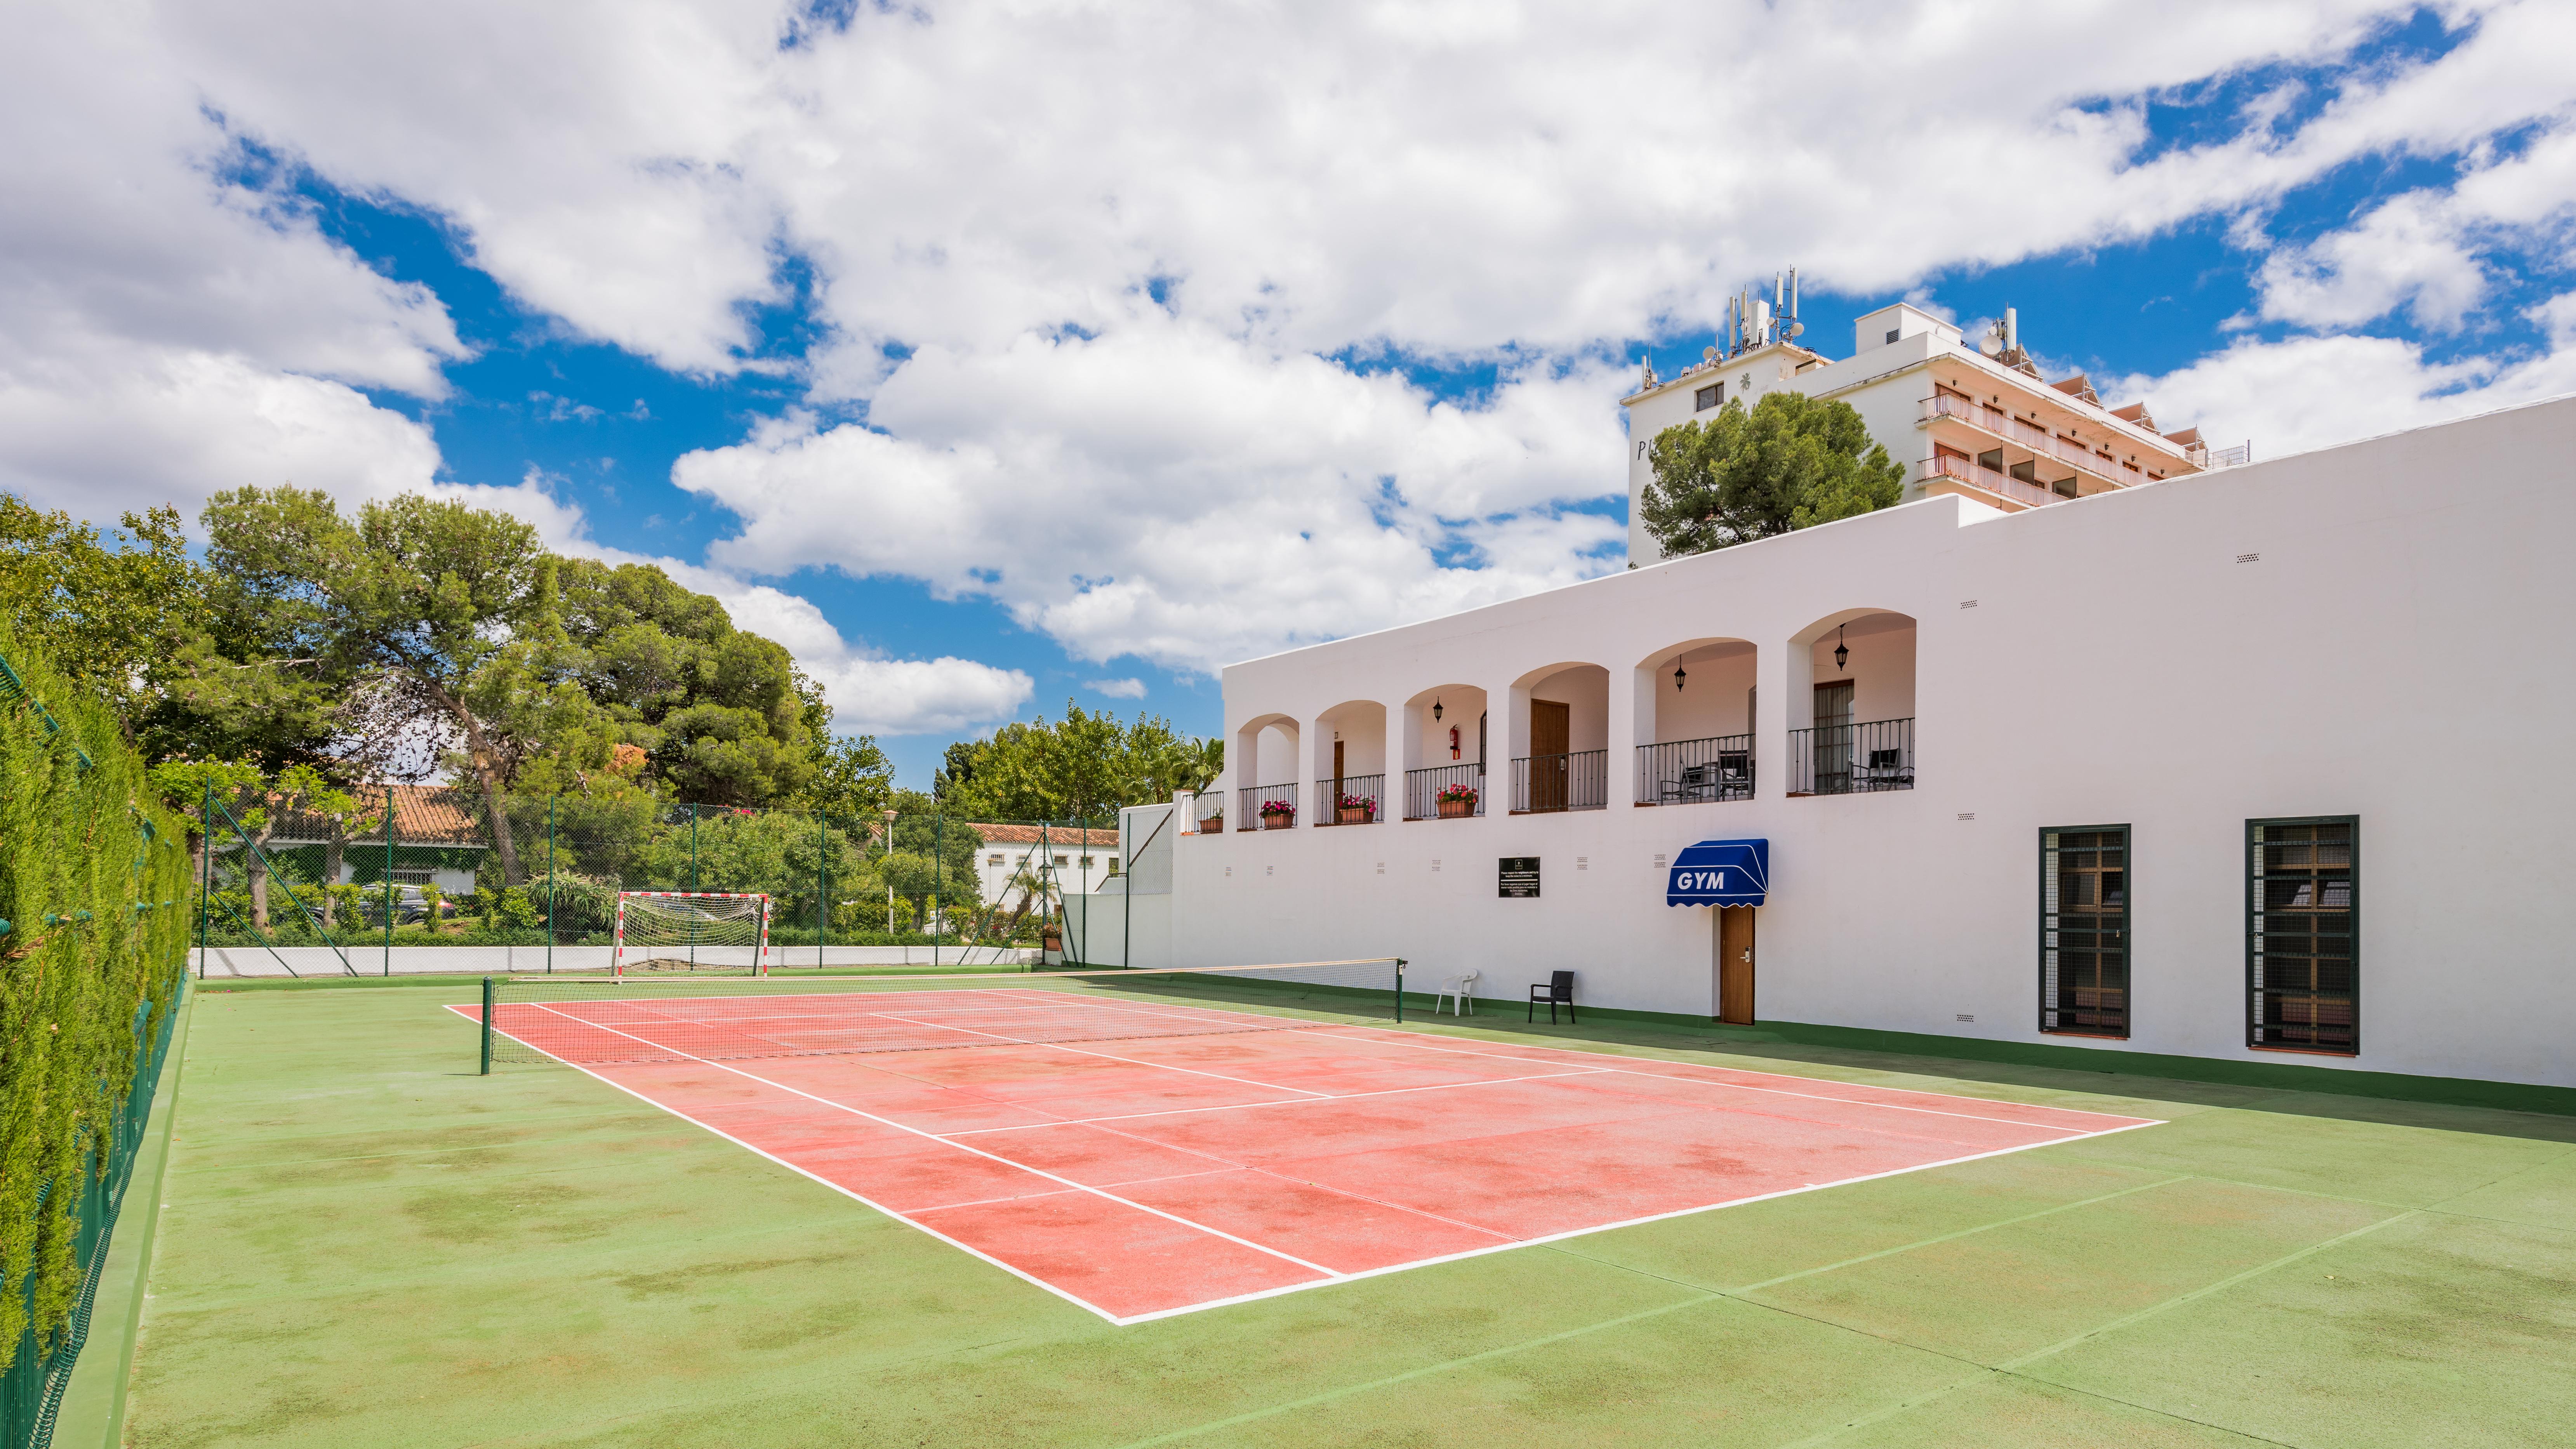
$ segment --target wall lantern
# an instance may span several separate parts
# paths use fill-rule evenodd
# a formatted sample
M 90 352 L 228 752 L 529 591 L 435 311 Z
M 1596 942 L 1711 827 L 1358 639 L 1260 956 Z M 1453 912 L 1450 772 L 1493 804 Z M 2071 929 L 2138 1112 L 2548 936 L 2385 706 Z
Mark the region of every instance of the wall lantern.
M 1679 657 L 1676 657 L 1676 667 L 1673 674 L 1675 685 L 1677 692 L 1683 689 L 1686 678 L 1686 672 L 1682 667 Z
M 1443 712 L 1443 708 L 1441 703 L 1436 696 L 1433 711 L 1432 710 L 1436 722 L 1442 718 Z
M 1834 655 L 1837 662 L 1837 672 L 1842 672 L 1847 661 L 1849 652 L 1842 640 L 1844 626 L 1838 626 L 1838 643 Z

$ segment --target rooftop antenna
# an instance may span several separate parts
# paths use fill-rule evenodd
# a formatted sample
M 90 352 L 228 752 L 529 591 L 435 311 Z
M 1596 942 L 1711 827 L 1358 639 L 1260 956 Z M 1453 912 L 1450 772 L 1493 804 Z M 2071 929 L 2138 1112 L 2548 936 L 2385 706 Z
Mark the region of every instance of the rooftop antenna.
M 1788 269 L 1787 286 L 1787 300 L 1788 304 L 1786 336 L 1792 340 L 1802 335 L 1804 330 L 1803 323 L 1798 320 L 1798 295 L 1797 268 L 1793 265 Z

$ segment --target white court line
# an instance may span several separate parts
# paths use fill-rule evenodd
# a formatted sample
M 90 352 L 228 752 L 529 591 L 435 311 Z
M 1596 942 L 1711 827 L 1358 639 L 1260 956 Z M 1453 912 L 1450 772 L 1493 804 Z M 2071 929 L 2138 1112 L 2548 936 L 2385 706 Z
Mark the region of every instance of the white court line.
M 984 1151 L 969 1144 L 950 1142 L 933 1134 L 719 1062 L 712 1061 L 595 1023 L 580 1024 L 611 1032 L 718 1070 L 728 1072 L 814 1102 L 947 1147 L 1011 1167 L 1229 1241 L 1329 1277 L 1342 1277 L 1334 1270 L 1162 1210 Z M 563 1019 L 581 1021 L 568 1015 Z
M 898 1211 L 865 1196 L 842 1184 L 837 1183 L 735 1137 L 652 1097 L 598 1073 L 578 1063 L 566 1061 L 567 1065 L 674 1116 L 698 1126 L 763 1158 L 778 1164 L 832 1190 L 849 1197 L 971 1255 L 1096 1315 L 1116 1326 L 1127 1326 L 1287 1295 L 1293 1293 L 1437 1265 L 1568 1240 L 1605 1232 L 1784 1198 L 1949 1166 L 1958 1165 L 2045 1147 L 2061 1146 L 2072 1142 L 2107 1136 L 2140 1128 L 2165 1124 L 2159 1120 L 2141 1119 L 2125 1121 L 2120 1125 L 2083 1133 L 2074 1137 L 2038 1141 L 1895 1168 L 1826 1182 L 1816 1183 L 1726 1201 L 1676 1209 L 1629 1219 L 1565 1230 L 1560 1232 L 1484 1247 L 1344 1273 L 1334 1273 L 1312 1282 L 1284 1285 L 1279 1287 L 1137 1314 L 1122 1316 L 1083 1299 L 1069 1291 L 945 1234 Z M 1449 1054 L 1488 1056 L 1528 1062 L 1526 1057 L 1509 1057 L 1502 1053 L 1460 1051 Z M 2048 1110 L 2072 1112 L 2082 1115 L 2110 1118 L 2110 1114 L 2085 1112 L 2081 1109 L 2053 1108 Z M 1592 1055 L 1558 1048 L 1543 1049 L 1562 1056 Z M 2053 1130 L 2042 1124 L 2009 1121 L 2007 1125 Z M 460 1006 L 452 1008 L 472 1021 L 473 1015 L 471 1008 Z M 554 1054 L 514 1036 L 514 1038 L 552 1058 Z M 1700 1082 L 1706 1079 L 1686 1077 L 1673 1077 L 1665 1079 L 1689 1082 Z M 1409 1038 L 1410 1033 L 1399 1034 L 1383 1028 L 1363 1028 Z M 1849 1101 L 1853 1099 L 1825 1097 L 1829 1101 Z M 1157 1213 L 1176 1221 L 1187 1222 L 1172 1215 Z M 1939 1097 L 1946 1094 L 1932 1093 L 1916 1093 L 1920 1095 Z M 1231 1237 L 1212 1229 L 1204 1229 L 1218 1236 Z M 968 1151 L 975 1150 L 963 1144 L 952 1144 Z M 762 1080 L 747 1073 L 737 1073 L 755 1080 Z M 1872 1090 L 1907 1090 L 1911 1089 L 1877 1088 Z M 1773 1076 L 1779 1074 L 1751 1073 L 1755 1075 Z M 1800 1080 L 1783 1076 L 1782 1080 Z M 1426 1048 L 1438 1052 L 1446 1049 Z M 1601 1069 L 1616 1072 L 1618 1068 Z M 714 1067 L 721 1064 L 705 1063 Z M 1989 1119 L 2003 1122 L 2007 1119 Z M 585 1021 L 583 1025 L 596 1025 Z M 1803 1096 L 1811 1094 L 1790 1093 Z M 1613 1060 L 1634 1060 L 1623 1058 Z M 1962 1098 L 1957 1100 L 1978 1100 Z
M 1271 1091 L 1300 1092 L 1315 1098 L 1328 1098 L 1332 1095 L 1281 1084 L 1276 1084 L 1092 1050 L 1063 1043 L 1027 1040 L 978 1031 L 964 1027 L 952 1027 L 886 1014 L 888 1019 L 991 1038 L 1005 1043 L 1067 1051 L 1108 1060 L 1207 1077 Z
M 1291 1285 L 1135 1315 L 1110 1318 L 1118 1326 L 1127 1326 L 1421 1268 L 1574 1239 L 1585 1236 L 1949 1166 L 2153 1126 L 2162 1122 L 2139 1121 L 2084 1134 L 2083 1138 L 2028 1143 L 1826 1182 L 1558 1232 L 1502 1244 L 1346 1273 L 1331 1281 Z
M 1171 1109 L 1079 1119 L 1066 1119 L 1014 1126 L 968 1130 L 940 1135 L 951 1138 L 994 1133 L 1029 1131 L 1067 1125 L 1088 1125 L 1178 1115 L 1235 1111 L 1257 1108 L 1339 1102 L 1412 1093 L 1437 1091 L 1609 1073 L 1607 1068 L 1584 1068 L 1568 1071 L 1489 1079 L 1313 1097 Z M 1022 1103 L 1011 1102 L 1007 1104 L 1025 1107 Z
M 2075 1132 L 2092 1135 L 2084 1129 L 1954 1111 L 1777 1088 L 1753 1086 L 1737 1082 L 1638 1070 L 1632 1066 L 1603 1067 L 1605 1071 L 1626 1075 L 1838 1103 L 1961 1118 L 2048 1131 Z M 1485 1057 L 1535 1064 L 1530 1058 L 1510 1056 L 1504 1053 L 1424 1046 L 1420 1049 L 1446 1054 Z M 1868 1087 L 1861 1084 L 1846 1084 L 1870 1091 L 1889 1091 L 1963 1102 L 1986 1100 L 1902 1088 Z M 2038 1110 L 2109 1119 L 2116 1115 L 2071 1108 L 2042 1107 Z M 1411 1033 L 1395 1033 L 1390 1028 L 1356 1027 L 1347 1029 L 1381 1032 L 1398 1037 L 1403 1044 L 1416 1046 Z M 1774 1073 L 1748 1072 L 1744 1073 L 1785 1081 L 1808 1080 Z M 1583 1053 L 1561 1048 L 1545 1049 L 1573 1056 L 1609 1056 L 1605 1054 Z M 2164 1125 L 2161 1120 L 2125 1119 L 2133 1125 Z M 1637 1062 L 1636 1058 L 1608 1057 L 1619 1062 Z M 1740 1071 L 1735 1068 L 1713 1068 L 1709 1070 Z
M 1070 1189 L 1052 1189 L 1045 1192 L 1032 1193 L 907 1209 L 907 1213 L 934 1213 L 952 1211 L 970 1207 L 1039 1200 L 1069 1194 Z M 1221 1167 L 1188 1173 L 1174 1174 L 1102 1184 L 1105 1188 L 1123 1188 L 1211 1175 L 1218 1175 L 1242 1169 L 1231 1167 Z
M 1027 1271 L 940 1231 L 853 1189 L 759 1147 L 582 1064 L 556 1055 L 514 1034 L 511 1039 L 638 1100 L 807 1179 L 850 1198 L 892 1219 L 976 1258 L 1117 1326 L 1125 1321 L 1117 1315 Z M 450 1008 L 469 1015 L 468 1008 L 460 1006 Z M 495 1026 L 496 1034 L 512 1035 Z

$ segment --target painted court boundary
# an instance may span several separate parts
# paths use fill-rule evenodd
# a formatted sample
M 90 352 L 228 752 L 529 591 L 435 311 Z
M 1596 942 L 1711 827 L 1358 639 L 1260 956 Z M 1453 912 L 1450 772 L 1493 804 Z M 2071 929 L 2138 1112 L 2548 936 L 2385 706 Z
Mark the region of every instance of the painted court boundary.
M 1956 1165 L 2163 1124 L 2155 1119 L 2125 1120 L 2114 1126 L 2088 1131 L 1966 1112 L 1797 1090 L 1787 1086 L 1771 1087 L 1639 1068 L 1664 1063 L 1654 1058 L 1634 1058 L 1561 1047 L 1529 1047 L 1517 1051 L 1483 1050 L 1455 1043 L 1456 1038 L 1426 1036 L 1391 1028 L 1368 1026 L 1318 1026 L 1305 1029 L 1350 1041 L 1349 1032 L 1367 1032 L 1366 1039 L 1440 1055 L 1458 1055 L 1512 1061 L 1534 1066 L 1551 1064 L 1547 1058 L 1522 1053 L 1544 1053 L 1559 1060 L 1570 1058 L 1583 1064 L 1579 1071 L 1539 1074 L 1544 1076 L 1627 1075 L 1831 1102 L 1841 1105 L 1964 1118 L 2063 1134 L 2057 1137 L 1821 1182 L 1580 1227 L 1443 1254 L 1344 1273 L 1147 1204 L 1136 1202 L 1100 1187 L 1075 1182 L 1057 1174 L 980 1149 L 946 1135 L 925 1131 L 727 1064 L 702 1057 L 545 1006 L 541 1009 L 595 1031 L 604 1031 L 642 1043 L 662 1053 L 723 1072 L 914 1137 L 923 1138 L 1061 1185 L 1062 1190 L 1095 1196 L 1229 1242 L 1321 1275 L 1318 1279 L 1130 1315 L 1119 1315 L 855 1190 L 750 1143 L 675 1106 L 513 1035 L 524 1045 L 696 1127 L 905 1224 L 946 1245 L 965 1252 L 1117 1326 L 1127 1326 L 1415 1269 L 1552 1243 L 1620 1229 L 1937 1168 Z M 1301 1100 L 1333 1102 L 1359 1098 L 1502 1084 L 1495 1080 L 1424 1086 L 1338 1096 L 1271 1084 L 1089 1050 L 1070 1043 L 1029 1042 L 976 1031 L 992 1040 L 1062 1050 L 1192 1075 L 1200 1075 L 1270 1090 L 1308 1092 L 1308 1096 L 1275 1102 L 1223 1104 L 1128 1116 L 1157 1116 L 1216 1113 L 1255 1107 L 1292 1105 Z M 1859 1083 L 1837 1084 L 1969 1104 L 1982 1103 L 1981 1099 L 1903 1088 L 1872 1088 Z M 1716 1070 L 1796 1084 L 1809 1080 L 1783 1074 L 1729 1067 Z M 1030 1124 L 1030 1128 L 974 1129 L 971 1135 L 1080 1124 L 1076 1119 L 1059 1122 Z M 2042 1110 L 2092 1117 L 2109 1116 L 2084 1109 L 2047 1107 Z M 460 1004 L 450 1008 L 471 1018 L 478 1008 Z M 1150 1015 L 1159 1015 L 1151 1007 L 1124 1007 Z M 919 1211 L 934 1211 L 968 1204 L 944 1204 Z M 1055 992 L 1030 993 L 1053 997 Z M 510 1036 L 496 1025 L 494 1031 Z M 1820 1085 L 1833 1079 L 1817 1079 Z

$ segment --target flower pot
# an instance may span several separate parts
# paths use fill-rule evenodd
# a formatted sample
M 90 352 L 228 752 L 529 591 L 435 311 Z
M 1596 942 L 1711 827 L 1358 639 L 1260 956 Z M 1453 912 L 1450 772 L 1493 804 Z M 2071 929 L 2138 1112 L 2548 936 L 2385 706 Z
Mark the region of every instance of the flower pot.
M 1223 816 L 1209 817 L 1200 821 L 1198 825 L 1199 833 L 1211 835 L 1223 832 Z
M 1474 806 L 1473 801 L 1452 799 L 1437 801 L 1439 818 L 1460 818 L 1472 815 Z
M 1280 829 L 1289 828 L 1293 823 L 1293 812 L 1263 812 L 1262 817 L 1264 829 Z
M 1337 824 L 1350 825 L 1372 823 L 1373 811 L 1366 807 L 1341 807 L 1337 814 Z

